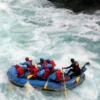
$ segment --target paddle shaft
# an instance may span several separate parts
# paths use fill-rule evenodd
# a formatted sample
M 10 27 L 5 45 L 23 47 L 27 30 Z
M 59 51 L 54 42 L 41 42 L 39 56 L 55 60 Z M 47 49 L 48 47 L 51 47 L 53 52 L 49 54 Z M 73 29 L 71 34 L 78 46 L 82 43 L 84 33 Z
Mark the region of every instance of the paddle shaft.
M 64 89 L 66 100 L 68 100 L 67 96 L 67 92 L 65 80 L 63 68 L 62 71 L 64 84 Z

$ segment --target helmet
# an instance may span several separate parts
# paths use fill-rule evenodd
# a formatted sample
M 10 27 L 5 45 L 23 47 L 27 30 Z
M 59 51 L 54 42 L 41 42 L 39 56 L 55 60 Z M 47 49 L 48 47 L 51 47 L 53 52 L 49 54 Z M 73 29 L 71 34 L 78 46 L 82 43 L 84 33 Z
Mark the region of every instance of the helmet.
M 28 61 L 29 61 L 29 57 L 26 57 L 25 60 Z
M 50 63 L 50 59 L 45 60 L 48 62 L 46 63 Z
M 74 60 L 75 59 L 71 58 L 71 62 L 74 62 Z
M 40 61 L 43 62 L 44 60 L 44 58 L 40 58 Z

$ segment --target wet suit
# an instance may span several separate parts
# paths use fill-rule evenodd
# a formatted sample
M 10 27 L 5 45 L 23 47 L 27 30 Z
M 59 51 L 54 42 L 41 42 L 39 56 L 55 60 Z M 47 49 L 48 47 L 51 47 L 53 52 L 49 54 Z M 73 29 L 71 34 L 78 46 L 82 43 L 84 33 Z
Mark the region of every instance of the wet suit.
M 79 65 L 77 61 L 74 62 L 68 67 L 63 68 L 66 69 L 71 68 L 66 75 L 67 76 L 70 72 L 74 72 L 70 75 L 71 79 L 73 76 L 77 76 L 81 74 L 81 68 L 80 70 Z

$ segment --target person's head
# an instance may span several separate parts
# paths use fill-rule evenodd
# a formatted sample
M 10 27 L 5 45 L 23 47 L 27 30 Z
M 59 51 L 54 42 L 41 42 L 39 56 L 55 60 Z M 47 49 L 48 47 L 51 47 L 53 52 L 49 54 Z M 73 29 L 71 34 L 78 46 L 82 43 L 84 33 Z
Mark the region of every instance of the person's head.
M 50 59 L 47 59 L 46 62 L 49 63 L 50 63 Z
M 29 57 L 26 57 L 25 60 L 28 61 L 29 61 Z
M 40 58 L 40 62 L 43 62 L 44 60 L 44 58 Z
M 74 63 L 75 60 L 72 58 L 71 59 L 71 63 Z

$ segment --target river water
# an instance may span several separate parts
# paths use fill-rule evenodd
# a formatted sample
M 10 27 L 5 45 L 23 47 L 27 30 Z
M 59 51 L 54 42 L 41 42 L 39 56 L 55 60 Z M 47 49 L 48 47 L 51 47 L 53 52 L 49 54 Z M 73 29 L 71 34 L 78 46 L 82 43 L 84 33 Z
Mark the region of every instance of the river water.
M 46 92 L 33 89 L 28 90 L 27 92 L 25 88 L 20 88 L 13 85 L 12 91 L 8 90 L 8 87 L 10 83 L 7 76 L 7 70 L 13 65 L 17 63 L 23 62 L 26 56 L 30 57 L 33 61 L 33 63 L 37 63 L 38 62 L 40 57 L 44 57 L 45 59 L 49 58 L 55 60 L 57 67 L 61 69 L 62 67 L 71 65 L 70 64 L 70 59 L 75 58 L 80 64 L 80 68 L 85 62 L 90 61 L 91 65 L 86 67 L 89 69 L 85 72 L 86 76 L 86 80 L 81 85 L 76 88 L 72 90 L 67 91 L 68 99 L 69 100 L 100 100 L 100 77 L 99 79 L 100 73 L 100 19 L 100 11 L 98 11 L 91 15 L 85 14 L 79 13 L 81 14 L 76 14 L 69 10 L 65 9 L 59 9 L 57 8 L 47 0 L 0 0 L 0 65 L 0 100 L 55 100 L 65 100 L 65 97 L 64 92 Z

